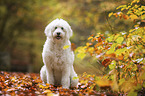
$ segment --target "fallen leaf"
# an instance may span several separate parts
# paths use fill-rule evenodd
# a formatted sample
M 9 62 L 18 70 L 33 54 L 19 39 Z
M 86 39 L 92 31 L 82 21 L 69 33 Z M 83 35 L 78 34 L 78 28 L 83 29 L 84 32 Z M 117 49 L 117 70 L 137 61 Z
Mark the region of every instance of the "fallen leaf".
M 106 59 L 104 60 L 103 60 L 102 64 L 105 68 L 106 67 L 110 64 L 112 60 L 110 59 Z

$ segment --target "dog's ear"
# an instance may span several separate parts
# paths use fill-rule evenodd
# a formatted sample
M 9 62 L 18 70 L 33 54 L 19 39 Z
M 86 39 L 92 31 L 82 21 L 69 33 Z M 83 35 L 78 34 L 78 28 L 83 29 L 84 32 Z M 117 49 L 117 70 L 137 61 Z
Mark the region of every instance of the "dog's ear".
M 69 25 L 68 30 L 67 37 L 70 38 L 73 34 L 73 32 L 70 26 Z
M 49 25 L 47 25 L 44 31 L 45 35 L 50 38 L 52 37 L 51 27 L 50 23 Z
M 56 19 L 54 20 L 46 26 L 44 33 L 45 33 L 47 37 L 52 38 L 52 31 L 54 27 L 55 24 L 57 24 L 55 23 L 59 21 L 59 19 Z

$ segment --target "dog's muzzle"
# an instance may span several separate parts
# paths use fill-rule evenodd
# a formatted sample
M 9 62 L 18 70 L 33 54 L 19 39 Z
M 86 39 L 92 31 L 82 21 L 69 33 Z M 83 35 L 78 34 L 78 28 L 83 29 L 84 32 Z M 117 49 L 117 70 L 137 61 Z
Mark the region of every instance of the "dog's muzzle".
M 58 31 L 56 38 L 57 40 L 58 38 L 58 40 L 62 38 L 60 35 L 62 34 L 59 32 Z

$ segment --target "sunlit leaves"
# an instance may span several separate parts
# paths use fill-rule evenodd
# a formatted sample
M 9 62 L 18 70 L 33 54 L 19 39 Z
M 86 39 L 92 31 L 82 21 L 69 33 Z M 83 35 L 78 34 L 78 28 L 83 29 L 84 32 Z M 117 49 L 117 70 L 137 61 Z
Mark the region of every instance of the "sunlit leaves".
M 121 5 L 116 8 L 118 10 L 120 10 L 120 12 L 114 13 L 113 12 L 109 13 L 108 17 L 109 16 L 110 18 L 113 14 L 115 17 L 119 17 L 121 20 L 122 16 L 125 20 L 128 19 L 132 20 L 134 22 L 138 21 L 139 22 L 140 21 L 141 23 L 143 19 L 144 20 L 145 17 L 144 12 L 145 14 L 144 8 L 145 10 L 145 6 L 140 5 L 139 2 L 143 2 L 139 0 L 134 0 L 130 3 L 125 5 Z
M 134 20 L 139 18 L 135 15 L 133 14 L 129 16 L 131 20 Z
M 128 19 L 134 22 L 134 23 L 137 22 L 134 29 L 130 29 L 129 32 L 123 32 L 115 34 L 107 34 L 107 36 L 102 35 L 104 34 L 97 33 L 96 36 L 93 35 L 88 38 L 88 41 L 84 47 L 85 47 L 85 54 L 89 54 L 94 57 L 96 57 L 96 61 L 98 60 L 102 62 L 101 64 L 105 67 L 105 68 L 110 70 L 108 78 L 111 78 L 109 79 L 113 80 L 113 84 L 112 89 L 115 91 L 119 91 L 128 92 L 128 94 L 132 94 L 132 93 L 136 94 L 138 93 L 134 91 L 136 90 L 140 91 L 142 87 L 135 86 L 138 85 L 142 85 L 145 79 L 143 76 L 144 76 L 145 68 L 145 62 L 144 58 L 145 50 L 145 32 L 145 27 L 140 27 L 140 22 L 142 22 L 144 18 L 144 6 L 142 6 L 139 4 L 139 0 L 133 0 L 132 2 L 127 5 L 122 5 L 117 8 L 121 12 L 114 13 L 112 12 L 108 14 L 108 18 L 109 17 L 113 16 L 118 17 L 121 19 L 127 20 Z
M 64 50 L 69 48 L 71 46 L 69 45 L 65 45 L 63 48 Z
M 145 46 L 144 47 L 145 42 L 143 41 L 144 39 L 144 31 L 145 29 L 140 27 L 135 29 L 130 29 L 130 32 L 126 33 L 127 32 L 122 32 L 117 34 L 109 35 L 110 36 L 105 38 L 103 34 L 98 34 L 95 36 L 90 36 L 88 40 L 89 40 L 86 44 L 86 46 L 82 47 L 83 49 L 84 54 L 85 54 L 89 53 L 91 56 L 95 56 L 96 58 L 96 60 L 100 60 L 102 61 L 102 65 L 106 68 L 108 68 L 113 72 L 111 76 L 108 78 L 112 78 L 114 84 L 112 89 L 118 91 L 120 87 L 120 89 L 125 92 L 131 92 L 131 88 L 128 87 L 128 89 L 122 85 L 126 84 L 129 86 L 135 86 L 135 83 L 139 80 L 143 81 L 145 78 L 142 77 L 144 76 L 139 76 L 139 75 L 142 70 L 144 65 L 142 65 L 145 60 L 142 58 L 144 58 L 145 50 L 144 52 Z M 130 83 L 129 79 L 133 79 L 134 80 Z M 142 75 L 144 75 L 143 73 Z
M 105 40 L 110 42 L 113 41 L 114 37 L 114 35 L 112 35 Z
M 116 43 L 112 44 L 112 45 L 109 51 L 107 51 L 107 55 L 108 54 L 114 53 L 117 45 L 117 43 Z
M 109 13 L 108 17 L 110 17 L 114 14 L 113 13 L 114 12 Z
M 91 36 L 87 39 L 90 40 L 94 38 Z
M 118 37 L 116 40 L 117 43 L 120 44 L 123 42 L 124 38 L 122 37 Z
M 126 50 L 127 52 L 127 48 L 125 46 L 124 48 L 118 49 L 115 51 L 116 56 L 117 55 L 121 55 L 123 52 L 124 54 Z
M 120 5 L 120 6 L 115 9 L 118 9 L 123 8 L 123 9 L 127 8 L 127 5 Z
M 116 66 L 116 61 L 114 59 L 109 66 L 109 67 L 111 70 L 115 68 Z

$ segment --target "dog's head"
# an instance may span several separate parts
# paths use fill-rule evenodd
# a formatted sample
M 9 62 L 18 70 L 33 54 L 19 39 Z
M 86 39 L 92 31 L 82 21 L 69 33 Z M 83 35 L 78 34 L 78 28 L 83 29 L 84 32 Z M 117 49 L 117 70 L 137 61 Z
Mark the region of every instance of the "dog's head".
M 47 25 L 45 29 L 45 33 L 47 37 L 56 41 L 61 41 L 62 40 L 69 39 L 72 35 L 73 34 L 72 30 L 70 26 L 65 20 L 61 19 L 57 19 L 51 22 L 51 23 Z

